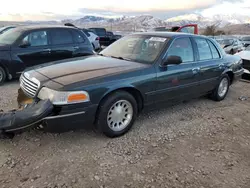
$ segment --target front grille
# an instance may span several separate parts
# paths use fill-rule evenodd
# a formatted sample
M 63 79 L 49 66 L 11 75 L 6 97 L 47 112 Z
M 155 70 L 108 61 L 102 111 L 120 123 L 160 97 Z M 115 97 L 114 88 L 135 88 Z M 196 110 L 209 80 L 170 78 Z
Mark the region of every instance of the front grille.
M 26 76 L 25 75 L 24 73 L 20 78 L 20 86 L 25 93 L 29 96 L 33 98 L 34 97 L 35 97 L 38 90 L 40 86 L 40 82 L 37 79 L 33 78 L 31 79 Z
M 243 59 L 242 62 L 243 60 L 243 65 L 242 63 L 243 68 L 244 68 L 250 71 L 250 60 L 247 60 Z

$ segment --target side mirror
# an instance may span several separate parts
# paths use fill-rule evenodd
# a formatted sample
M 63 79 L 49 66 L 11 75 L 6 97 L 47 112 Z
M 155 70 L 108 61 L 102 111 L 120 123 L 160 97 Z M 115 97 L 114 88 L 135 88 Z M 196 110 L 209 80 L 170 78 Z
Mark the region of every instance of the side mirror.
M 22 42 L 19 46 L 19 47 L 24 48 L 31 46 L 31 45 L 28 41 L 24 40 L 26 41 L 22 41 Z
M 164 58 L 163 66 L 168 66 L 166 65 L 173 64 L 178 65 L 182 63 L 182 58 L 179 56 L 168 56 L 165 60 Z

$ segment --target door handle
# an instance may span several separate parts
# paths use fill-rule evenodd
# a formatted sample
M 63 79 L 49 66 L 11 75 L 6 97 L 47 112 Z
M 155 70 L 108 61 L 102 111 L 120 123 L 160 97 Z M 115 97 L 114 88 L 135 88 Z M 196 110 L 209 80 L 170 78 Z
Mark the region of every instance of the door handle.
M 51 53 L 51 49 L 43 49 L 42 52 L 46 52 Z
M 73 49 L 77 50 L 78 48 L 79 50 L 79 46 L 74 46 Z
M 192 70 L 193 74 L 198 74 L 200 71 L 200 67 L 196 67 L 198 68 L 193 68 Z

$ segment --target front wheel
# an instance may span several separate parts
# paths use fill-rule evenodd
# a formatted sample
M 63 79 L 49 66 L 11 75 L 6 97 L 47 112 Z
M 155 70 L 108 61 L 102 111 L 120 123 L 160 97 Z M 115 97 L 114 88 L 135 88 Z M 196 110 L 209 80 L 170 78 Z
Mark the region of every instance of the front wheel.
M 136 100 L 135 99 L 132 95 L 124 91 L 119 91 L 112 94 L 102 102 L 101 102 L 96 123 L 98 128 L 102 132 L 107 136 L 113 138 L 113 137 L 117 137 L 122 135 L 129 131 L 133 124 L 137 116 L 138 109 Z
M 234 55 L 234 51 L 235 50 L 231 49 L 230 54 L 233 55 Z
M 229 90 L 230 83 L 230 79 L 229 79 L 228 75 L 224 75 L 220 80 L 219 84 L 218 85 L 213 92 L 211 96 L 212 99 L 216 101 L 220 101 L 224 99 L 226 96 Z

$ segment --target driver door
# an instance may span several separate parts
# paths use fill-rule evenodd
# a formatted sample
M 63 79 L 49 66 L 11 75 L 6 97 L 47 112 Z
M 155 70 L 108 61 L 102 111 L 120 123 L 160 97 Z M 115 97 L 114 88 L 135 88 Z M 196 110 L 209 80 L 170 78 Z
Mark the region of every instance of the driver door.
M 172 43 L 166 52 L 164 59 L 165 59 L 169 56 L 177 56 L 181 57 L 183 62 L 178 65 L 167 65 L 166 67 L 158 66 L 157 71 L 157 89 L 155 98 L 158 102 L 176 100 L 181 100 L 187 98 L 194 97 L 197 93 L 196 89 L 198 85 L 196 78 L 198 72 L 195 69 L 193 65 L 195 60 L 193 47 L 191 41 L 189 37 L 180 38 L 174 39 Z

